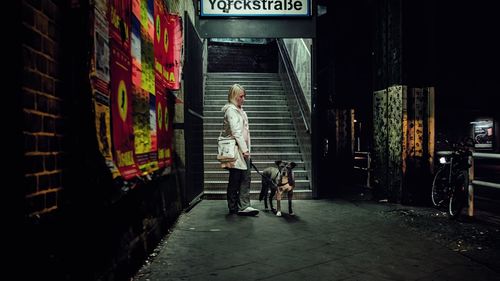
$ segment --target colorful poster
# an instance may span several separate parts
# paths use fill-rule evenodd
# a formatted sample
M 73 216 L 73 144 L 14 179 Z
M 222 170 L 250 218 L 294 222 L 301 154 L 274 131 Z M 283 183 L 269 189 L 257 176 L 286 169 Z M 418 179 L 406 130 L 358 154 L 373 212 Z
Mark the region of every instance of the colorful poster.
M 156 121 L 157 129 L 157 135 L 158 157 L 158 164 L 160 168 L 171 165 L 171 149 L 173 133 L 172 124 L 172 117 L 171 112 L 168 108 L 168 102 L 166 94 L 166 90 L 163 84 L 157 80 L 156 89 L 157 87 L 156 100 L 157 107 L 156 105 L 157 114 L 156 112 L 157 122 Z
M 149 105 L 149 100 L 150 96 L 148 92 L 134 86 L 133 103 L 133 128 L 135 153 L 138 165 L 142 172 L 144 173 L 148 171 L 149 153 L 151 150 L 150 125 L 149 124 L 150 120 Z
M 169 43 L 168 37 L 167 26 L 167 17 L 165 11 L 162 4 L 160 0 L 155 0 L 155 34 L 154 39 L 155 71 L 155 75 L 156 80 L 160 80 L 165 87 L 167 83 L 166 77 L 168 77 L 166 68 L 167 62 L 168 43 Z
M 150 162 L 149 169 L 151 172 L 158 169 L 158 152 L 157 129 L 157 110 L 156 106 L 157 106 L 156 96 L 150 93 L 149 104 L 149 128 L 151 144 L 151 148 L 149 154 L 149 158 Z
M 163 74 L 167 84 L 167 89 L 176 90 L 180 89 L 181 58 L 182 42 L 182 38 L 181 19 L 178 15 L 168 14 L 167 17 L 167 25 L 165 39 L 169 41 L 166 42 L 168 51 L 167 52 L 166 66 L 166 70 Z
M 152 0 L 142 0 L 138 1 L 134 1 L 132 10 L 134 11 L 131 21 L 131 28 L 132 26 L 131 37 L 132 73 L 132 81 L 133 85 L 137 86 L 150 93 L 154 93 L 154 50 L 153 46 L 154 34 L 153 9 L 153 4 Z
M 99 12 L 101 15 L 106 16 L 108 11 L 108 1 L 106 0 L 95 0 L 94 3 L 95 11 Z
M 111 158 L 111 147 L 110 126 L 109 95 L 105 94 L 98 90 L 94 88 L 94 101 L 95 99 L 94 107 L 96 118 L 95 118 L 99 149 L 102 155 L 106 158 Z
M 172 157 L 173 145 L 174 132 L 173 128 L 174 114 L 174 109 L 176 102 L 176 98 L 174 94 L 169 91 L 166 95 L 166 104 L 164 108 L 164 114 L 163 118 L 164 122 L 165 138 L 166 138 L 164 146 L 165 150 L 164 156 L 166 166 L 171 166 L 173 161 Z
M 169 110 L 167 95 L 168 89 L 179 89 L 180 83 L 182 37 L 181 18 L 175 15 L 168 15 L 163 0 L 95 0 L 94 5 L 94 37 L 91 65 L 90 80 L 92 88 L 95 117 L 96 135 L 99 149 L 114 177 L 122 176 L 126 180 L 150 173 L 161 167 L 171 166 L 172 142 L 173 132 L 172 128 L 173 110 Z
M 141 53 L 141 28 L 139 20 L 135 16 L 132 16 L 131 25 L 132 29 L 131 34 L 131 47 L 132 69 L 132 84 L 140 88 L 142 76 L 142 69 L 141 60 L 142 62 Z
M 96 138 L 100 154 L 102 155 L 106 164 L 110 171 L 113 178 L 121 176 L 113 161 L 111 140 L 110 111 L 110 96 L 109 92 L 110 70 L 109 61 L 110 57 L 109 50 L 109 30 L 108 21 L 106 17 L 107 13 L 107 2 L 101 0 L 95 2 L 94 9 L 94 25 L 93 32 L 94 36 L 93 55 L 91 61 L 90 83 L 92 91 L 93 103 L 93 109 L 95 113 L 95 118 Z
M 107 21 L 103 15 L 96 9 L 94 15 L 95 16 L 94 27 L 94 67 L 93 71 L 98 78 L 107 83 L 110 79 L 109 68 L 109 47 L 108 26 Z
M 131 0 L 110 0 L 109 19 L 110 20 L 109 27 L 109 35 L 110 41 L 114 42 L 116 48 L 121 50 L 126 53 L 130 53 L 130 36 L 131 14 Z
M 141 67 L 142 71 L 141 76 L 141 88 L 146 91 L 150 93 L 155 93 L 154 88 L 155 84 L 154 67 L 153 68 L 154 62 L 154 54 L 153 43 L 152 38 L 148 38 L 146 33 L 145 35 L 144 30 L 142 28 L 141 37 Z
M 111 100 L 112 131 L 114 150 L 116 164 L 123 178 L 127 180 L 141 174 L 135 162 L 134 147 L 134 141 L 133 118 L 132 109 L 131 76 L 131 63 L 130 54 L 124 53 L 120 50 L 120 46 L 115 46 L 111 41 Z
M 106 104 L 99 102 L 105 99 L 105 95 L 95 90 L 94 95 L 96 99 L 94 103 L 95 119 L 95 123 L 97 135 L 98 144 L 101 155 L 104 157 L 106 165 L 109 169 L 113 178 L 119 177 L 120 173 L 113 161 L 113 158 L 111 148 L 110 117 L 109 96 Z
M 474 147 L 477 149 L 493 149 L 494 131 L 494 123 L 492 119 L 488 120 L 483 120 L 472 122 L 474 126 L 473 129 Z
M 148 38 L 153 39 L 154 35 L 154 0 L 141 0 L 141 23 L 143 27 L 143 28 L 146 32 Z
M 155 84 L 154 79 L 155 79 L 154 72 L 154 49 L 153 44 L 154 36 L 154 22 L 153 18 L 154 14 L 154 0 L 141 0 L 141 20 L 140 18 L 141 26 L 141 63 L 142 69 L 141 84 L 141 88 L 153 94 L 155 93 L 154 88 Z
M 139 19 L 141 18 L 141 1 L 143 0 L 132 0 L 132 15 Z

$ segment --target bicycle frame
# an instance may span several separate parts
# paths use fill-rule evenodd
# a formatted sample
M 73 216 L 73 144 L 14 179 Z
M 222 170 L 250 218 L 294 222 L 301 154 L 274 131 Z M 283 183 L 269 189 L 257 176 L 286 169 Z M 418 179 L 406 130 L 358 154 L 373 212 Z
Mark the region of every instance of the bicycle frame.
M 448 206 L 448 214 L 451 219 L 456 218 L 467 203 L 467 196 L 466 192 L 467 188 L 468 171 L 467 162 L 467 153 L 464 151 L 453 150 L 451 154 L 440 158 L 438 162 L 442 165 L 436 174 L 433 182 L 432 195 L 432 201 L 434 205 L 438 207 L 447 204 Z

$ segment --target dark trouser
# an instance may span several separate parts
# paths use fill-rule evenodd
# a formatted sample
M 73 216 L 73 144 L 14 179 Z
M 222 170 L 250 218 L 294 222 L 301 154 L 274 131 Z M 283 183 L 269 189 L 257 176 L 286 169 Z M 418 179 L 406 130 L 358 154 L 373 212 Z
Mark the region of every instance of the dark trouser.
M 251 172 L 250 160 L 246 158 L 247 170 L 234 169 L 234 168 L 229 169 L 229 180 L 227 190 L 227 197 L 228 207 L 231 212 L 236 212 L 239 210 L 243 210 L 250 206 L 250 194 Z

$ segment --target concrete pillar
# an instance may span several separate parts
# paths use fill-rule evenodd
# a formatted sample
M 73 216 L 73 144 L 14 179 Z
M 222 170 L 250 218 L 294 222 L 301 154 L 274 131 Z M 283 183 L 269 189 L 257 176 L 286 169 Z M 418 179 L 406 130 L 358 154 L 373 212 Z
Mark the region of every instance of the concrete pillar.
M 403 5 L 402 0 L 384 0 L 374 7 L 375 20 L 374 24 L 373 75 L 374 79 L 373 112 L 373 155 L 375 196 L 381 199 L 387 199 L 392 202 L 401 202 L 416 203 L 425 200 L 427 184 L 425 179 L 429 176 L 434 148 L 434 72 L 431 63 L 435 49 L 421 47 L 430 46 L 434 39 L 432 31 L 433 7 L 428 1 Z

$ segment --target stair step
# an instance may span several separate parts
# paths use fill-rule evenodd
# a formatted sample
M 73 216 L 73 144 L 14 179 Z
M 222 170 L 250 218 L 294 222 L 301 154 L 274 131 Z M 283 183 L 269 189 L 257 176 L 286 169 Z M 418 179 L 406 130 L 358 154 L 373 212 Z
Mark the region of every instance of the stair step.
M 259 99 L 256 99 L 252 100 L 246 100 L 244 104 L 245 108 L 249 106 L 268 105 L 270 105 L 278 107 L 286 107 L 287 105 L 287 101 L 285 100 L 275 100 Z M 216 106 L 223 107 L 227 102 L 227 100 L 205 100 L 204 102 L 204 106 Z
M 244 105 L 243 107 L 245 111 L 267 111 L 281 110 L 283 107 L 278 106 L 274 105 L 265 104 L 263 105 Z M 222 115 L 221 107 L 222 109 L 223 105 L 205 105 L 204 108 L 208 111 L 219 111 Z M 247 113 L 248 116 L 248 112 Z
M 277 139 L 275 138 L 271 140 L 270 138 L 266 138 L 260 139 L 262 138 L 256 139 L 258 138 L 252 138 L 252 148 L 256 145 L 264 145 L 268 144 L 279 145 L 298 145 L 297 140 L 294 138 L 285 138 Z M 217 142 L 216 138 L 204 138 L 204 144 L 207 145 L 213 146 L 214 148 L 217 147 Z
M 277 86 L 282 87 L 282 84 L 280 80 L 276 79 L 269 79 L 265 80 L 259 79 L 250 79 L 245 81 L 245 83 L 247 83 L 251 82 L 251 84 L 244 85 L 240 82 L 239 84 L 245 88 L 245 89 L 250 86 Z M 207 86 L 209 86 L 225 88 L 229 89 L 235 82 L 234 80 L 226 80 L 219 79 L 215 80 L 207 80 L 206 85 Z
M 266 168 L 272 166 L 276 166 L 275 163 L 276 160 L 259 160 L 259 161 L 252 158 L 252 163 L 261 171 Z M 204 161 L 204 165 L 205 171 L 215 170 L 220 171 L 224 171 L 224 169 L 220 168 L 220 164 L 219 162 L 214 160 L 215 159 L 207 159 Z M 295 169 L 305 170 L 305 165 L 303 161 L 299 160 L 298 161 L 294 161 L 297 165 Z
M 246 102 L 254 100 L 259 100 L 263 99 L 268 100 L 286 100 L 286 96 L 282 94 L 267 94 L 265 95 L 255 95 L 249 96 L 245 99 L 245 103 Z M 226 103 L 227 103 L 227 94 L 220 94 L 216 94 L 206 95 L 204 100 L 206 101 L 211 100 L 209 101 L 216 100 L 222 101 Z
M 227 183 L 226 181 L 226 185 L 220 188 L 208 189 L 208 191 L 205 187 L 205 194 L 226 194 L 227 187 Z M 305 188 L 297 186 L 294 189 L 294 196 L 295 198 L 295 193 L 308 193 L 312 191 L 309 188 Z M 261 184 L 260 182 L 255 185 L 252 185 L 251 188 L 250 193 L 254 193 L 259 194 L 261 190 Z
M 240 72 L 210 72 L 206 73 L 207 78 L 211 78 L 206 81 L 211 81 L 219 79 L 234 80 L 233 78 L 248 79 L 254 79 L 258 78 L 263 79 L 270 79 L 279 80 L 280 78 L 278 73 L 260 73 Z
M 205 194 L 226 194 L 227 187 L 227 183 L 226 181 L 226 185 L 220 188 L 215 189 L 211 189 L 207 190 L 205 187 Z M 311 190 L 307 188 L 296 186 L 294 189 L 294 196 L 295 198 L 295 193 L 307 193 L 311 192 Z M 261 190 L 261 184 L 260 182 L 255 185 L 256 186 L 252 185 L 251 188 L 250 193 L 254 193 L 259 194 Z
M 282 90 L 282 85 L 278 84 L 274 84 L 268 85 L 270 84 L 263 85 L 255 84 L 252 82 L 246 85 L 242 84 L 240 85 L 244 87 L 247 94 L 253 93 L 254 91 L 267 90 Z M 230 86 L 214 85 L 206 85 L 204 90 L 224 90 L 228 93 Z
M 251 155 L 252 159 L 255 160 L 259 161 L 266 160 L 271 160 L 275 161 L 278 160 L 295 161 L 293 162 L 302 160 L 302 157 L 300 153 L 292 152 L 281 152 L 271 151 L 269 152 L 252 152 Z M 209 160 L 213 159 L 216 160 L 217 153 L 204 152 L 204 160 Z
M 260 130 L 253 129 L 255 130 L 251 130 L 251 137 L 267 137 L 271 138 L 274 137 L 295 136 L 295 131 L 291 130 Z M 220 128 L 217 130 L 204 130 L 204 138 L 210 138 L 215 139 L 219 136 L 220 132 Z
M 210 191 L 217 191 L 215 190 L 225 191 L 227 188 L 228 182 L 227 178 L 226 180 L 205 180 L 204 182 L 204 186 L 205 192 Z M 295 186 L 296 190 L 308 190 L 310 185 L 310 184 L 309 180 L 303 179 L 299 179 L 295 181 Z M 251 190 L 254 191 L 260 191 L 261 187 L 261 182 L 260 180 L 258 181 L 252 181 L 251 184 Z
M 253 122 L 257 121 L 257 123 L 262 123 L 260 122 L 265 121 L 267 123 L 271 122 L 278 123 L 284 123 L 291 122 L 291 121 L 290 117 L 284 117 L 274 116 L 268 117 L 270 116 L 265 117 L 261 116 L 252 116 L 251 119 Z M 217 123 L 221 122 L 222 118 L 222 116 L 217 116 L 219 117 L 204 117 L 204 123 L 206 124 Z M 251 115 L 246 114 L 250 117 Z
M 205 170 L 204 175 L 204 180 L 208 181 L 213 180 L 227 180 L 229 176 L 229 171 L 222 169 L 218 169 L 220 170 L 215 170 L 209 171 Z M 298 171 L 294 171 L 295 180 L 307 180 L 308 178 L 308 172 L 304 170 L 296 170 Z M 262 176 L 257 173 L 253 168 L 252 171 L 252 182 L 255 181 L 262 181 Z
M 262 152 L 270 151 L 281 152 L 287 152 L 292 153 L 290 152 L 299 153 L 300 151 L 299 146 L 295 144 L 293 145 L 289 145 L 283 144 L 279 145 L 271 144 L 267 144 L 259 145 L 261 144 L 256 145 L 252 144 L 251 147 L 251 154 Z M 215 144 L 207 144 L 209 145 L 204 145 L 204 151 L 207 152 L 217 152 L 217 145 Z
M 277 105 L 270 104 L 266 104 L 262 105 L 258 104 L 253 104 L 247 105 L 249 104 L 244 104 L 243 107 L 245 111 L 261 111 L 266 110 L 264 111 L 271 110 L 284 110 L 277 107 L 275 106 Z M 218 111 L 222 112 L 222 107 L 226 104 L 225 102 L 220 104 L 204 104 L 204 107 L 209 111 Z M 288 110 L 288 108 L 285 109 Z
M 229 171 L 225 169 L 221 169 L 219 170 L 208 170 L 204 171 L 205 176 L 206 175 L 219 174 L 229 174 Z M 307 174 L 307 171 L 303 169 L 294 168 L 293 171 L 294 172 L 294 176 L 298 176 Z M 252 168 L 252 175 L 260 175 L 254 170 L 256 169 Z M 273 166 L 275 166 L 274 164 Z M 262 172 L 261 170 L 260 172 Z
M 280 87 L 269 87 L 271 88 L 251 89 L 247 89 L 245 88 L 248 97 L 253 96 L 257 96 L 278 95 L 285 95 L 285 94 L 284 90 Z M 205 91 L 205 96 L 218 95 L 228 95 L 229 89 L 219 88 L 206 88 Z
M 270 75 L 268 78 L 260 76 L 258 77 L 241 76 L 247 79 L 248 80 L 257 81 L 255 82 L 269 83 L 269 81 L 276 81 L 276 82 L 281 84 L 281 80 L 278 76 Z M 228 85 L 232 85 L 234 83 L 238 83 L 231 79 L 227 78 L 227 76 L 223 76 L 221 77 L 210 77 L 212 78 L 206 80 L 207 85 L 208 84 L 213 83 L 224 83 Z
M 291 118 L 290 112 L 286 110 L 261 111 L 253 111 L 245 110 L 248 116 L 265 118 L 266 117 L 270 117 Z M 205 110 L 204 109 L 203 114 L 205 118 L 213 118 L 218 117 L 220 121 L 223 116 L 223 112 L 221 110 L 222 106 L 217 110 Z
M 206 200 L 227 200 L 225 191 L 209 192 L 211 191 L 205 192 L 203 198 Z M 300 190 L 294 191 L 293 200 L 308 200 L 312 199 L 312 192 L 309 190 Z M 250 195 L 250 199 L 257 202 L 260 192 L 260 191 L 251 191 Z M 264 208 L 264 202 L 259 202 L 253 205 L 253 207 L 263 210 Z M 282 212 L 283 210 L 287 211 L 287 203 L 283 203 L 286 205 L 282 205 Z M 287 195 L 284 195 L 282 201 L 283 202 L 287 202 Z
M 264 127 L 261 129 L 265 129 L 267 125 L 268 126 L 280 126 L 278 125 L 287 126 L 293 126 L 293 122 L 289 119 L 283 118 L 278 119 L 278 118 L 271 119 L 267 120 L 267 118 L 255 117 L 256 118 L 255 120 L 252 116 L 253 123 L 250 124 L 250 129 L 252 129 L 252 127 L 260 127 L 258 126 Z M 205 129 L 206 128 L 207 128 L 215 126 L 221 127 L 222 126 L 222 122 L 204 122 Z M 257 120 L 261 121 L 259 122 L 255 122 Z M 215 120 L 215 117 L 214 119 L 211 120 Z
M 223 174 L 221 175 L 205 175 L 204 177 L 204 181 L 228 181 L 226 180 L 230 177 L 229 176 L 228 174 Z M 251 176 L 251 182 L 262 183 L 262 177 L 261 177 L 257 174 Z M 308 182 L 308 178 L 306 177 L 295 178 L 296 181 L 304 181 Z M 206 189 L 211 188 L 210 185 L 205 185 L 205 187 Z M 306 185 L 308 189 L 308 185 L 307 184 L 303 186 L 306 187 Z M 227 184 L 223 186 L 227 188 Z
M 289 123 L 277 123 L 273 124 L 273 123 L 268 124 L 262 123 L 251 123 L 249 127 L 251 132 L 254 130 L 294 130 L 293 124 L 291 122 Z M 207 130 L 213 130 L 220 129 L 222 128 L 222 124 L 205 124 L 204 123 L 203 128 Z

